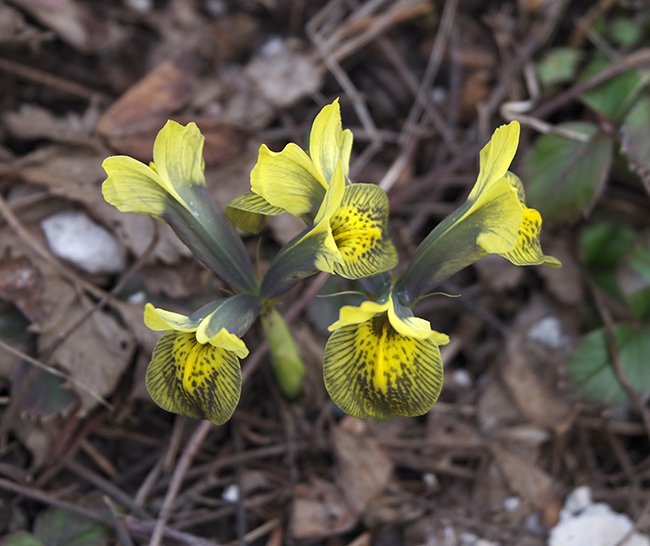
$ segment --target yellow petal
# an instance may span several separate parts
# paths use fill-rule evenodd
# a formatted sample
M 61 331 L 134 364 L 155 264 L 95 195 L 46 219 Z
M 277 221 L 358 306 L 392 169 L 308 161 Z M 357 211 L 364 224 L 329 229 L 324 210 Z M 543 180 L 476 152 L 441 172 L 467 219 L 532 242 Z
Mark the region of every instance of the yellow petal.
M 122 212 L 142 213 L 157 216 L 161 216 L 165 210 L 167 201 L 170 198 L 163 188 L 163 184 L 158 174 L 146 165 L 128 156 L 111 156 L 103 161 L 102 165 L 108 176 L 102 186 L 102 192 L 105 200 Z
M 517 196 L 516 190 L 507 178 L 502 178 L 487 186 L 460 221 L 475 224 L 481 228 L 476 241 L 477 245 L 485 252 L 502 254 L 508 252 L 514 248 L 517 243 L 519 230 L 523 214 L 523 208 Z
M 146 383 L 147 389 L 155 403 L 165 410 L 194 418 L 204 418 L 219 426 L 230 419 L 238 403 L 241 391 L 241 370 L 237 356 L 224 349 L 215 347 L 209 344 L 203 345 L 196 341 L 194 334 L 172 331 L 168 331 L 159 340 L 152 355 L 152 359 L 146 373 Z
M 199 326 L 196 332 L 196 338 L 199 343 L 208 343 L 215 347 L 221 348 L 233 353 L 240 358 L 248 357 L 249 351 L 242 339 L 230 332 L 225 328 L 221 328 L 216 334 L 211 337 L 206 336 L 206 329 L 211 317 L 206 317 Z
M 518 241 L 516 247 L 509 252 L 501 254 L 512 263 L 516 265 L 545 265 L 553 267 L 560 267 L 562 262 L 551 256 L 546 256 L 543 254 L 539 240 L 539 235 L 541 231 L 542 219 L 540 214 L 537 210 L 530 208 L 525 208 L 518 236 Z
M 318 270 L 330 273 L 334 273 L 334 269 L 342 260 L 341 253 L 333 236 L 330 220 L 339 208 L 344 197 L 346 189 L 342 169 L 342 165 L 339 163 L 330 183 L 314 220 L 315 225 L 301 240 L 299 244 L 310 238 L 315 238 L 319 240 L 319 248 L 315 257 L 315 266 Z
M 202 318 L 194 319 L 194 320 L 187 316 L 177 313 L 154 307 L 151 303 L 146 303 L 144 313 L 144 321 L 146 326 L 152 330 L 157 331 L 174 330 L 182 332 L 195 332 Z
M 265 227 L 268 217 L 278 215 L 284 213 L 284 209 L 270 205 L 263 197 L 253 192 L 248 192 L 233 199 L 225 209 L 226 214 L 231 221 L 239 228 L 250 233 L 257 234 Z
M 203 150 L 204 138 L 196 124 L 192 122 L 184 126 L 172 120 L 168 120 L 164 127 L 160 130 L 155 140 L 153 150 L 153 158 L 156 170 L 164 184 L 164 188 L 189 210 L 193 210 L 192 195 L 188 190 L 191 186 L 204 185 L 204 169 Z
M 372 184 L 352 184 L 346 187 L 344 196 L 340 206 L 332 216 L 330 222 L 333 239 L 342 256 L 342 261 L 334 266 L 334 271 L 345 278 L 356 279 L 375 275 L 393 268 L 397 265 L 397 253 L 387 233 L 388 219 L 388 199 L 385 193 L 379 186 Z
M 368 417 L 385 418 L 393 416 L 414 416 L 426 414 L 438 399 L 443 380 L 443 371 L 440 351 L 432 339 L 419 339 L 403 336 L 392 328 L 385 315 L 380 315 L 370 320 L 356 325 L 344 326 L 335 331 L 327 342 L 324 359 L 324 379 L 327 390 L 335 404 L 348 414 L 357 417 Z
M 410 308 L 402 305 L 391 295 L 389 298 L 388 313 L 388 318 L 391 325 L 400 335 L 407 337 L 412 337 L 418 339 L 431 339 L 437 346 L 449 344 L 449 337 L 445 334 L 432 330 L 429 321 L 415 316 Z
M 272 206 L 279 207 L 296 216 L 312 216 L 318 209 L 323 199 L 327 185 L 325 181 L 305 152 L 295 144 L 290 143 L 280 152 L 272 152 L 264 144 L 260 147 L 258 160 L 251 173 L 251 188 L 253 192 L 261 196 Z
M 358 306 L 347 305 L 340 308 L 339 313 L 339 319 L 328 327 L 328 331 L 332 332 L 344 326 L 355 325 L 369 320 L 379 314 L 385 313 L 391 305 L 388 300 L 384 303 L 379 303 L 367 300 L 363 302 Z
M 324 107 L 316 117 L 313 123 L 310 136 L 309 156 L 325 181 L 329 182 L 333 175 L 337 164 L 341 160 L 344 177 L 348 176 L 350 156 L 353 138 L 351 131 L 347 130 L 343 131 L 342 127 L 339 100 L 335 101 Z
M 493 134 L 490 140 L 480 152 L 480 171 L 476 182 L 468 197 L 468 200 L 474 200 L 491 183 L 504 177 L 514 158 L 518 145 L 520 131 L 520 127 L 518 121 L 513 121 L 508 124 L 498 127 Z

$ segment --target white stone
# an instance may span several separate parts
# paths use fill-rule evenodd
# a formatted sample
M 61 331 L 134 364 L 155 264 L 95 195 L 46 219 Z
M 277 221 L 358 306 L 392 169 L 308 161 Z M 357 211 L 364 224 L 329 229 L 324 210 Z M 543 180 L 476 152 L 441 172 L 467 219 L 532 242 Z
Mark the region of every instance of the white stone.
M 126 265 L 126 254 L 124 249 L 110 232 L 90 219 L 83 211 L 64 211 L 42 221 L 41 226 L 45 234 L 49 247 L 56 256 L 71 263 L 80 269 L 91 274 L 113 274 L 123 271 Z
M 222 494 L 222 499 L 228 502 L 233 503 L 237 502 L 239 498 L 240 493 L 239 488 L 237 484 L 231 484 L 225 488 Z
M 587 487 L 578 487 L 567 499 L 559 522 L 551 531 L 547 546 L 650 546 L 650 537 L 633 531 L 633 522 L 627 515 L 614 512 L 609 505 L 602 503 L 591 504 L 591 490 Z M 629 538 L 621 542 L 625 537 Z
M 542 319 L 532 326 L 528 332 L 528 338 L 538 342 L 552 349 L 560 349 L 568 344 L 568 338 L 563 332 L 562 324 L 558 317 L 554 316 L 549 316 Z

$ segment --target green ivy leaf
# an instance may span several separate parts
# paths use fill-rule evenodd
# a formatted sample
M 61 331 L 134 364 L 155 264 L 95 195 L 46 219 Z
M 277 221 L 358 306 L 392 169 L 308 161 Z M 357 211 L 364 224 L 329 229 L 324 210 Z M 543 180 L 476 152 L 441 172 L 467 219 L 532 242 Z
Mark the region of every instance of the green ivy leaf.
M 621 122 L 648 81 L 650 72 L 641 72 L 635 69 L 631 69 L 611 79 L 582 95 L 581 100 L 590 108 L 615 123 Z M 597 55 L 581 74 L 581 80 L 585 80 L 608 67 L 612 63 L 602 55 Z
M 108 546 L 109 542 L 107 530 L 101 525 L 61 509 L 51 509 L 39 514 L 34 525 L 33 535 L 42 542 L 44 546 Z
M 635 46 L 643 37 L 643 27 L 631 18 L 625 17 L 618 17 L 613 19 L 609 25 L 608 34 L 615 43 L 620 46 L 629 48 Z
M 600 328 L 584 336 L 569 365 L 569 380 L 587 401 L 596 403 L 609 404 L 619 404 L 628 401 L 627 394 L 617 379 L 612 367 L 605 328 Z M 620 324 L 614 327 L 614 335 L 622 368 L 627 379 L 643 395 L 650 394 L 650 376 L 647 357 L 650 352 L 650 328 L 634 327 Z
M 621 150 L 628 159 L 631 169 L 639 175 L 647 190 L 650 194 L 650 96 L 644 95 L 632 108 L 625 118 L 620 130 L 621 146 Z
M 624 297 L 620 290 L 616 274 L 618 264 L 631 249 L 636 236 L 634 229 L 629 226 L 608 222 L 598 222 L 587 225 L 581 233 L 580 244 L 586 265 L 593 280 L 609 294 L 618 299 Z
M 539 209 L 545 219 L 549 221 L 574 220 L 589 212 L 601 192 L 608 175 L 612 159 L 613 142 L 608 136 L 598 132 L 594 125 L 582 122 L 571 122 L 560 126 L 590 138 L 586 143 L 553 134 L 541 135 L 526 158 L 524 167 L 527 184 L 527 195 L 530 206 Z
M 550 49 L 543 57 L 537 66 L 537 70 L 540 81 L 545 88 L 555 84 L 568 82 L 574 79 L 577 67 L 581 57 L 581 51 L 568 47 Z
M 7 536 L 1 541 L 2 546 L 45 546 L 42 542 L 29 533 L 25 531 L 19 531 Z

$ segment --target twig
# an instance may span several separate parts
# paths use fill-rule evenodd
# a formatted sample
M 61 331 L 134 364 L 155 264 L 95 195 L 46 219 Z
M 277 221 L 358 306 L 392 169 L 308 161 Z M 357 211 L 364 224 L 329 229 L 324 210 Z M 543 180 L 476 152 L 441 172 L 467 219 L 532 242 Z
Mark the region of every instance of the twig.
M 152 519 L 151 515 L 146 512 L 141 506 L 137 505 L 131 497 L 110 482 L 74 461 L 70 461 L 65 464 L 67 469 L 99 489 L 119 503 L 127 508 L 134 514 L 143 519 Z
M 57 507 L 80 516 L 105 525 L 110 526 L 111 524 L 110 518 L 94 511 L 57 498 L 40 490 L 18 484 L 2 478 L 0 478 L 0 488 L 37 501 L 48 505 Z
M 107 409 L 112 410 L 113 406 L 108 401 L 84 384 L 80 382 L 70 375 L 23 352 L 13 347 L 0 339 L 0 348 L 10 353 L 28 363 L 50 374 L 64 379 L 71 384 L 87 393 Z
M 589 279 L 587 283 L 600 316 L 603 321 L 613 370 L 616 377 L 637 411 L 641 417 L 647 435 L 650 440 L 650 413 L 640 393 L 625 375 L 625 371 L 622 364 L 616 339 L 614 332 L 614 324 L 611 314 L 604 301 L 597 287 Z
M 170 483 L 157 519 L 149 542 L 149 546 L 160 546 L 166 524 L 169 518 L 175 500 L 177 496 L 187 471 L 194 457 L 202 445 L 206 437 L 212 429 L 212 424 L 205 420 L 200 422 L 194 431 L 187 445 L 180 458 L 172 476 Z
M 531 112 L 530 115 L 537 118 L 545 118 L 579 96 L 595 87 L 604 83 L 622 73 L 633 68 L 637 68 L 650 67 L 650 49 L 646 48 L 637 51 L 621 59 L 617 64 L 609 66 L 586 80 L 578 83 L 544 103 Z
M 221 546 L 219 543 L 198 537 L 193 535 L 168 528 L 163 528 L 162 532 L 162 536 L 165 540 L 166 546 L 172 546 L 172 544 L 184 546 Z M 122 519 L 127 529 L 134 535 L 143 538 L 151 536 L 157 526 L 157 522 L 143 521 L 130 516 L 125 516 Z
M 115 506 L 109 496 L 103 496 L 102 499 L 109 509 L 115 532 L 121 546 L 134 546 L 133 542 L 130 537 L 124 523 L 120 518 L 118 514 Z
M 29 66 L 24 65 L 4 58 L 0 58 L 0 70 L 6 72 L 23 79 L 47 86 L 69 95 L 74 96 L 90 101 L 99 99 L 108 101 L 109 97 L 105 94 L 82 85 Z

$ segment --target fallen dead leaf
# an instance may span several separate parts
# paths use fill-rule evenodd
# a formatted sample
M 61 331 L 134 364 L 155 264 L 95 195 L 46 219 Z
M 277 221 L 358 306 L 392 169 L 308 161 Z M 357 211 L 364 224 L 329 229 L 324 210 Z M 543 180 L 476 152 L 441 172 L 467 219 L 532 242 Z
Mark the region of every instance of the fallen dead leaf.
M 289 535 L 294 540 L 318 540 L 350 531 L 356 525 L 357 517 L 346 503 L 340 491 L 333 484 L 317 479 L 313 479 L 311 484 L 297 486 L 294 492 L 289 524 Z
M 113 22 L 97 13 L 90 4 L 86 4 L 72 0 L 13 0 L 13 3 L 19 6 L 44 25 L 54 31 L 65 42 L 84 53 L 100 53 L 114 47 L 122 38 L 124 34 Z
M 387 486 L 392 476 L 393 468 L 393 463 L 380 446 L 377 440 L 366 432 L 358 434 L 339 426 L 334 428 L 332 434 L 338 469 L 338 477 L 337 482 L 349 505 L 356 514 L 362 514 L 372 499 L 376 498 Z
M 43 318 L 43 310 L 41 300 L 41 295 L 43 288 L 43 282 L 39 271 L 26 256 L 14 258 L 8 258 L 0 267 L 0 298 L 12 303 L 31 321 L 37 321 Z
M 508 451 L 496 443 L 490 443 L 489 448 L 498 466 L 513 492 L 531 506 L 538 510 L 546 510 L 550 504 L 561 506 L 559 499 L 555 492 L 554 481 L 549 475 L 538 467 L 528 463 Z
M 123 94 L 101 117 L 97 126 L 97 131 L 109 140 L 111 146 L 119 150 L 124 148 L 123 143 L 127 137 L 140 134 L 148 134 L 152 131 L 158 131 L 172 114 L 178 111 L 186 104 L 191 92 L 191 73 L 179 64 L 173 61 L 167 61 L 160 64 L 153 69 Z M 151 155 L 151 145 L 147 153 Z
M 253 82 L 263 97 L 277 108 L 285 108 L 291 106 L 301 99 L 314 93 L 322 87 L 322 72 L 315 64 L 313 56 L 305 54 L 298 50 L 296 45 L 282 41 L 278 40 L 267 44 L 260 54 L 253 59 L 247 66 L 245 70 L 246 74 Z

